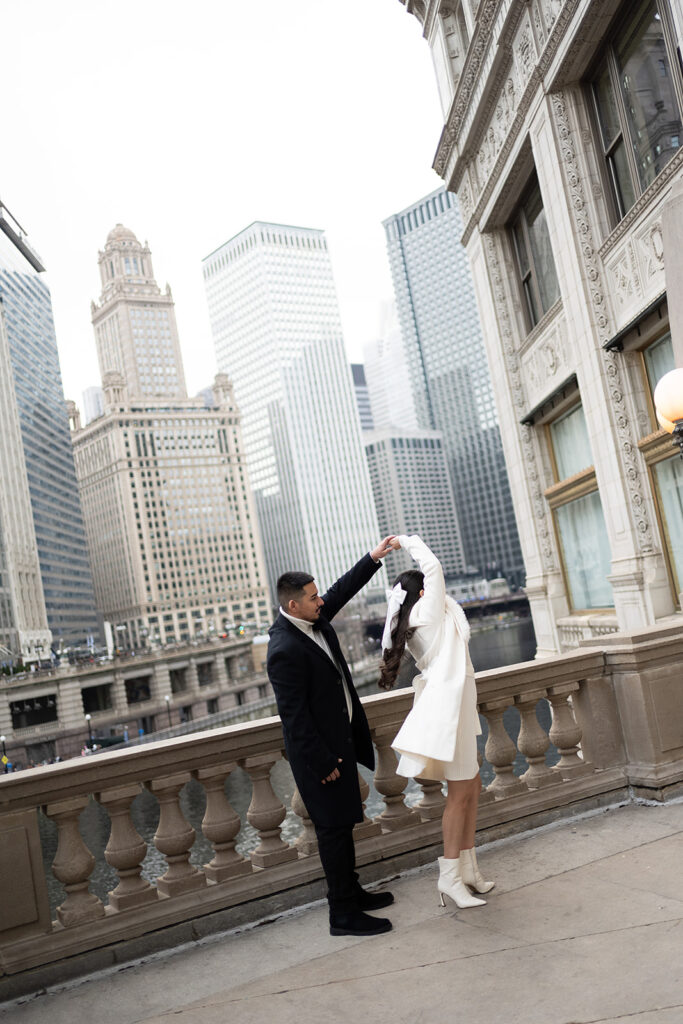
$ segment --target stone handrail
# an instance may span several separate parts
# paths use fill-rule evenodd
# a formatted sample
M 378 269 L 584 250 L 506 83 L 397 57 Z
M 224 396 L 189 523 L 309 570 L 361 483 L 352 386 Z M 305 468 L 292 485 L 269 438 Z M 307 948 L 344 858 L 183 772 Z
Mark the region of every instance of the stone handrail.
M 0 778 L 0 900 L 0 973 L 16 976 L 73 956 L 167 929 L 172 944 L 174 924 L 208 918 L 231 908 L 313 883 L 322 877 L 314 830 L 296 791 L 291 809 L 301 820 L 301 832 L 291 844 L 282 839 L 281 827 L 287 811 L 271 786 L 271 768 L 284 756 L 280 719 L 273 717 L 8 775 Z M 669 627 L 634 637 L 616 637 L 562 656 L 480 673 L 477 678 L 479 710 L 487 725 L 486 756 L 494 775 L 481 796 L 479 827 L 502 835 L 556 816 L 569 808 L 623 798 L 629 784 L 644 787 L 651 795 L 683 780 L 680 665 L 683 654 L 681 630 Z M 381 814 L 356 826 L 358 861 L 362 866 L 436 855 L 444 797 L 439 782 L 421 781 L 422 797 L 414 807 L 405 802 L 406 779 L 398 776 L 391 743 L 413 700 L 412 689 L 363 698 L 378 756 L 373 785 L 385 803 Z M 105 903 L 88 890 L 95 862 L 79 831 L 79 816 L 93 798 L 107 811 L 112 825 L 104 856 L 118 878 Z M 131 804 L 144 787 L 158 800 L 161 815 L 153 842 L 166 861 L 166 870 L 154 879 L 145 878 L 141 870 L 147 847 L 132 823 Z M 183 815 L 178 797 L 190 778 L 204 786 L 207 808 L 200 828 L 213 847 L 213 858 L 199 868 L 189 861 L 196 834 Z M 252 791 L 247 820 L 259 837 L 247 858 L 235 851 L 242 823 L 226 797 L 225 781 L 238 766 L 249 775 Z M 45 813 L 58 827 L 58 846 L 51 870 L 67 894 L 51 920 L 38 831 L 38 813 Z M 521 721 L 516 744 L 506 730 L 502 714 L 516 707 Z M 535 708 L 544 699 L 553 707 L 549 732 L 540 725 Z M 551 743 L 558 753 L 557 763 L 549 765 L 545 755 Z M 512 768 L 521 753 L 527 767 L 520 775 Z M 369 785 L 361 778 L 362 797 L 367 798 Z

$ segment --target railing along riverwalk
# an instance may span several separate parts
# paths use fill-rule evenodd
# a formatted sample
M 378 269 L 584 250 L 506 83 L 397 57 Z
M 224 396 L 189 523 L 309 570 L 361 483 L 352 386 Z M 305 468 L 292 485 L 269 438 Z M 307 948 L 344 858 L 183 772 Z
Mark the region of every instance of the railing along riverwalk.
M 271 771 L 284 755 L 280 722 L 274 717 L 0 777 L 0 971 L 29 989 L 38 968 L 57 963 L 82 972 L 104 962 L 84 955 L 109 950 L 113 963 L 156 947 L 170 946 L 245 921 L 247 903 L 253 920 L 273 910 L 267 899 L 279 894 L 279 906 L 292 905 L 324 892 L 314 830 L 296 791 L 289 810 L 300 819 L 299 835 L 287 843 L 281 829 L 288 810 L 272 788 Z M 487 732 L 485 755 L 493 776 L 481 796 L 479 828 L 492 836 L 525 828 L 579 808 L 625 798 L 629 784 L 655 796 L 683 780 L 683 685 L 680 669 L 683 647 L 680 624 L 631 636 L 617 636 L 570 654 L 480 673 L 477 678 L 479 708 Z M 444 798 L 440 783 L 422 780 L 419 803 L 406 803 L 406 780 L 398 776 L 391 743 L 413 700 L 412 689 L 363 699 L 378 757 L 372 785 L 383 801 L 382 812 L 356 826 L 358 860 L 375 878 L 436 856 Z M 110 828 L 104 856 L 117 881 L 103 901 L 89 889 L 96 861 L 78 829 L 81 813 L 95 800 L 110 818 Z M 160 820 L 152 842 L 167 866 L 153 878 L 143 867 L 148 846 L 136 829 L 130 808 L 144 789 L 158 801 Z M 190 861 L 197 833 L 184 817 L 180 794 L 191 779 L 203 786 L 207 805 L 200 827 L 214 854 L 201 866 Z M 226 782 L 239 767 L 249 776 L 251 799 L 246 816 L 258 839 L 246 856 L 236 850 L 243 823 L 226 796 Z M 66 894 L 51 919 L 39 830 L 40 814 L 55 822 L 59 839 L 51 870 Z M 519 732 L 515 743 L 503 723 L 512 707 L 519 713 Z M 549 730 L 539 724 L 538 701 L 547 701 L 552 709 Z M 557 748 L 556 763 L 548 764 L 548 747 Z M 0 990 L 18 991 L 6 977 Z M 370 786 L 361 778 L 361 790 L 366 800 Z

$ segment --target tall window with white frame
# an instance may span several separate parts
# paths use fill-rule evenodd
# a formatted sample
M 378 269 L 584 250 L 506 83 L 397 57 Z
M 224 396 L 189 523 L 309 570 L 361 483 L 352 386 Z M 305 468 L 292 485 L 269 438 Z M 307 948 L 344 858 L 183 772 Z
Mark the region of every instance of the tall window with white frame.
M 672 452 L 670 435 L 658 432 L 652 396 L 658 380 L 676 366 L 670 332 L 666 331 L 652 341 L 641 351 L 648 403 L 652 433 L 640 440 L 639 446 L 647 464 L 653 491 L 664 554 L 675 603 L 680 603 L 680 596 L 683 591 L 683 461 L 676 451 Z
M 582 611 L 613 608 L 614 604 L 612 589 L 608 579 L 611 568 L 610 547 L 595 472 L 585 418 L 581 404 L 577 404 L 547 425 L 547 434 L 556 483 L 544 492 L 552 510 L 561 556 L 569 603 L 572 611 Z
M 589 83 L 606 174 L 613 201 L 615 221 L 621 220 L 639 197 L 680 149 L 682 136 L 683 80 L 667 3 L 663 0 L 630 0 L 620 8 L 611 33 L 601 50 Z
M 524 296 L 527 324 L 530 331 L 536 325 L 561 296 L 547 221 L 538 180 L 535 173 L 509 225 L 515 254 L 520 286 Z

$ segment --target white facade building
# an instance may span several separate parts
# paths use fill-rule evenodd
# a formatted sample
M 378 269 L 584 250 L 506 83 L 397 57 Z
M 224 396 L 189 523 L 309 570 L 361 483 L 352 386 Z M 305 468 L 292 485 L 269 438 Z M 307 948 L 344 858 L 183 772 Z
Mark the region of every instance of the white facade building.
M 368 473 L 364 458 L 350 367 L 346 357 L 330 258 L 324 232 L 257 221 L 203 259 L 203 275 L 219 369 L 230 374 L 243 418 L 244 444 L 262 530 L 271 591 L 280 573 L 293 568 L 310 571 L 323 587 L 334 581 L 377 541 L 378 530 Z
M 99 260 L 103 289 L 101 299 L 92 309 L 104 394 L 104 413 L 81 429 L 78 411 L 71 402 L 72 438 L 98 608 L 117 631 L 117 646 L 128 648 L 221 634 L 235 625 L 265 626 L 271 613 L 255 508 L 244 461 L 239 413 L 230 381 L 223 373 L 216 377 L 209 397 L 187 398 L 171 289 L 162 294 L 154 278 L 149 248 L 140 244 L 132 232 L 118 224 L 109 235 Z
M 527 575 L 527 586 L 540 655 L 562 650 L 609 631 L 641 629 L 678 613 L 683 582 L 683 465 L 654 419 L 652 385 L 676 362 L 683 366 L 683 323 L 669 323 L 667 277 L 673 305 L 681 288 L 679 239 L 664 253 L 671 193 L 683 177 L 683 79 L 679 57 L 683 34 L 683 0 L 550 0 L 513 3 L 508 0 L 406 0 L 407 9 L 420 19 L 434 58 L 446 121 L 433 166 L 459 198 L 465 243 L 472 268 Z

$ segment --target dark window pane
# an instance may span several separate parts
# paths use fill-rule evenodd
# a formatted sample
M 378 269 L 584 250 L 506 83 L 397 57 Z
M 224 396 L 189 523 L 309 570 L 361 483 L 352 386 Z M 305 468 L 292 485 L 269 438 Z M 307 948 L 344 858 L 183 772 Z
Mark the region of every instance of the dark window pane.
M 523 229 L 519 223 L 513 227 L 513 232 L 516 248 L 519 265 L 522 278 L 525 278 L 529 271 L 529 262 L 528 255 L 524 239 Z
M 633 205 L 636 198 L 628 167 L 627 156 L 623 140 L 614 149 L 609 161 L 611 173 L 619 207 L 620 216 L 624 216 Z
M 645 189 L 677 151 L 681 124 L 679 107 L 675 96 L 660 16 L 653 1 L 639 4 L 633 19 L 615 39 L 615 50 L 631 139 L 636 160 L 641 187 Z
M 542 203 L 540 189 L 536 187 L 525 204 L 525 210 L 531 253 L 541 305 L 545 314 L 559 297 L 559 288 L 545 213 Z
M 533 326 L 541 319 L 537 311 L 530 279 L 527 279 L 524 283 L 524 290 L 528 308 L 530 319 Z
M 621 132 L 616 101 L 607 64 L 606 63 L 593 85 L 596 106 L 605 153 L 609 150 L 615 140 L 620 136 Z

